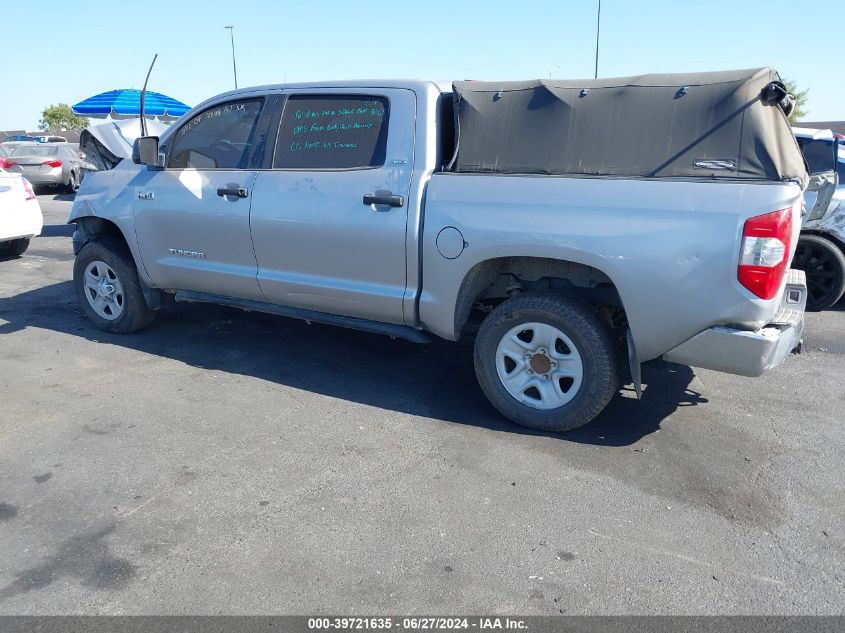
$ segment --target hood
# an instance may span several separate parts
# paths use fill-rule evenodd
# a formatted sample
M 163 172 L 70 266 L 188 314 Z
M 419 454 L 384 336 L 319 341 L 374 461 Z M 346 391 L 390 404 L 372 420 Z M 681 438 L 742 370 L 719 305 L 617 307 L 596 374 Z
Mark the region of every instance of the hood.
M 130 158 L 134 141 L 141 136 L 140 123 L 139 119 L 134 118 L 93 125 L 85 128 L 80 135 L 80 148 L 97 167 L 102 170 L 113 169 L 123 158 Z M 164 133 L 169 128 L 165 124 L 155 120 L 146 121 L 148 135 L 156 136 Z

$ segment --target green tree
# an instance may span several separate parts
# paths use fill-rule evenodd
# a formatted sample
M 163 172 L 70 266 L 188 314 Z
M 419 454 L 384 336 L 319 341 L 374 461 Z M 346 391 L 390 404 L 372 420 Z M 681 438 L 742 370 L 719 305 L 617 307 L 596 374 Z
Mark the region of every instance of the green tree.
M 784 80 L 787 89 L 795 98 L 795 104 L 792 112 L 788 118 L 789 118 L 790 123 L 794 123 L 804 118 L 807 113 L 806 107 L 807 105 L 808 89 L 800 90 L 795 82 L 791 80 Z
M 39 129 L 49 134 L 58 134 L 64 131 L 79 131 L 87 127 L 89 122 L 87 118 L 74 114 L 70 106 L 63 103 L 56 105 L 51 105 L 44 109 L 42 113 L 42 117 L 39 123 Z

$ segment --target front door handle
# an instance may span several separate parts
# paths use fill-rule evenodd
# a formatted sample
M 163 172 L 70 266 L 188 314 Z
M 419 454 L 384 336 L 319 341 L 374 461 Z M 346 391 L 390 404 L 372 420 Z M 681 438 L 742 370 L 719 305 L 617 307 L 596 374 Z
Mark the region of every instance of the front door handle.
M 217 189 L 217 195 L 221 197 L 232 196 L 240 198 L 244 198 L 248 197 L 249 193 L 248 189 L 244 187 L 221 187 Z
M 372 194 L 363 194 L 363 205 L 384 205 L 392 207 L 400 207 L 404 206 L 404 197 L 400 195 L 394 195 L 389 192 L 379 192 Z

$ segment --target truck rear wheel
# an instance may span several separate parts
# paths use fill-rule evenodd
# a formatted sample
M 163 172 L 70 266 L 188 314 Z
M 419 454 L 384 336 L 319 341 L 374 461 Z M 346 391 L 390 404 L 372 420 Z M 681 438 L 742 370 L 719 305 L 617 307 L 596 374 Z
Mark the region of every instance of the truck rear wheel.
M 491 403 L 506 417 L 520 425 L 544 431 L 559 432 L 575 429 L 589 422 L 603 410 L 619 388 L 619 372 L 617 356 L 609 327 L 591 305 L 576 298 L 553 295 L 523 294 L 503 302 L 490 313 L 482 324 L 475 342 L 475 369 L 480 386 Z
M 799 237 L 793 262 L 791 267 L 805 271 L 808 289 L 806 306 L 807 310 L 818 311 L 828 309 L 838 302 L 845 292 L 845 257 L 839 247 L 831 241 L 819 235 L 805 234 Z
M 116 242 L 102 240 L 89 242 L 77 254 L 74 265 L 74 282 L 80 307 L 89 319 L 101 330 L 114 333 L 129 333 L 147 326 L 154 320 L 155 312 L 149 309 L 144 299 L 137 270 L 130 254 Z

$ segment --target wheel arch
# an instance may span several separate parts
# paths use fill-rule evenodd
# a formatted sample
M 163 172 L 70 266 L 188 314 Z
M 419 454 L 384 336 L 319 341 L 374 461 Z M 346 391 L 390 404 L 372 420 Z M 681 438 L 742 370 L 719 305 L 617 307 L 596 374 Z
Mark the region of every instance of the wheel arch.
M 831 232 L 824 230 L 821 228 L 815 228 L 811 229 L 802 229 L 800 233 L 799 238 L 806 235 L 812 235 L 826 239 L 831 242 L 839 248 L 841 252 L 845 255 L 845 242 L 843 238 Z
M 577 294 L 591 303 L 618 307 L 624 311 L 624 304 L 617 285 L 607 273 L 593 266 L 571 260 L 534 256 L 508 256 L 491 258 L 477 263 L 468 270 L 461 281 L 455 301 L 454 326 L 456 337 L 460 335 L 466 325 L 473 306 L 479 300 L 489 300 L 505 299 L 515 292 L 545 290 Z
M 79 250 L 89 242 L 96 239 L 109 239 L 118 242 L 131 254 L 129 242 L 118 225 L 110 220 L 93 216 L 81 216 L 70 221 L 76 226 L 73 236 L 73 245 L 74 255 L 78 254 Z

